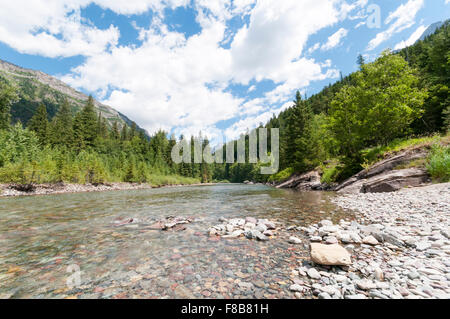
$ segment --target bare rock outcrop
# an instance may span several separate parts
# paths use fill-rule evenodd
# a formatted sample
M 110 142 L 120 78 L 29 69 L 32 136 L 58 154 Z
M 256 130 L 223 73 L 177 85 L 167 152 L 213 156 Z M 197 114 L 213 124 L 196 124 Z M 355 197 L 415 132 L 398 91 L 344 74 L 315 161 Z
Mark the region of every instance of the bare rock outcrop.
M 282 188 L 280 189 L 288 188 L 300 190 L 317 190 L 321 189 L 322 184 L 321 183 L 321 177 L 318 171 L 312 171 L 307 173 L 299 175 L 297 174 L 292 176 L 286 181 L 281 184 L 277 185 L 276 188 Z
M 395 170 L 396 167 L 409 163 L 415 160 L 426 158 L 428 153 L 426 149 L 420 148 L 405 151 L 400 154 L 386 159 L 377 163 L 370 168 L 362 171 L 342 183 L 333 189 L 341 193 L 366 193 L 393 192 L 408 186 L 414 187 L 419 186 L 429 181 L 429 176 L 425 169 L 417 168 L 412 168 L 399 170 Z

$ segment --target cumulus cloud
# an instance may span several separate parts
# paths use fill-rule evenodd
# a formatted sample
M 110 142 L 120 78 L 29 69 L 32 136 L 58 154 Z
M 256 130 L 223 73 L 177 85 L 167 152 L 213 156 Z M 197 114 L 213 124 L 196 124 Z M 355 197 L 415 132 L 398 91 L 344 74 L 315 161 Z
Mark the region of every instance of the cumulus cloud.
M 390 13 L 386 20 L 385 19 L 385 24 L 390 24 L 389 28 L 386 30 L 377 34 L 375 38 L 370 41 L 367 50 L 369 51 L 374 49 L 384 42 L 391 38 L 393 35 L 413 26 L 415 23 L 415 18 L 417 14 L 424 4 L 424 0 L 410 0 L 405 4 L 400 5 L 394 12 Z
M 335 33 L 329 37 L 327 42 L 323 45 L 322 44 L 321 50 L 326 51 L 332 49 L 336 47 L 341 44 L 342 39 L 346 37 L 348 33 L 348 30 L 344 28 L 341 28 Z
M 429 27 L 422 25 L 416 29 L 416 30 L 406 41 L 402 41 L 397 44 L 394 48 L 394 50 L 399 50 L 412 45 L 420 38 L 427 29 Z
M 343 0 L 285 0 L 281 1 L 263 0 L 193 0 L 45 0 L 17 0 L 13 1 L 3 1 L 0 13 L 0 40 L 20 52 L 51 57 L 85 56 L 85 62 L 60 78 L 73 86 L 98 93 L 105 103 L 114 107 L 131 118 L 151 133 L 159 129 L 187 135 L 196 134 L 200 131 L 211 138 L 218 138 L 220 134 L 216 124 L 228 120 L 236 120 L 235 124 L 228 128 L 226 137 L 233 137 L 266 121 L 289 105 L 294 91 L 306 87 L 313 81 L 339 76 L 337 70 L 331 69 L 331 61 L 321 63 L 304 56 L 305 46 L 309 37 L 321 29 L 335 25 L 346 14 L 357 8 L 365 5 L 367 1 L 360 0 L 354 5 L 349 5 Z M 142 44 L 138 46 L 118 46 L 120 30 L 113 25 L 103 29 L 82 18 L 81 11 L 92 3 L 123 15 L 140 14 L 151 10 L 156 13 L 150 26 L 138 29 Z M 195 10 L 197 22 L 201 25 L 201 32 L 188 38 L 184 34 L 169 29 L 164 23 L 164 9 L 190 5 Z M 251 82 L 256 83 L 265 80 L 272 81 L 276 87 L 254 99 L 237 97 L 228 87 L 232 84 L 247 85 Z M 231 32 L 227 23 L 235 16 L 249 16 L 248 23 Z M 330 37 L 328 46 L 337 46 L 347 32 L 339 30 L 337 34 Z M 248 88 L 248 93 L 257 89 L 256 85 Z M 229 48 L 223 46 L 224 41 L 229 41 Z

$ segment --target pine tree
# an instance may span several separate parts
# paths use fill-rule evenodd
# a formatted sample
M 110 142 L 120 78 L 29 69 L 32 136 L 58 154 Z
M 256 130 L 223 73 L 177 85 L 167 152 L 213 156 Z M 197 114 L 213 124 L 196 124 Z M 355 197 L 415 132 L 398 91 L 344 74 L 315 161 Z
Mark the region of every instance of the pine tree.
M 30 120 L 28 124 L 28 128 L 36 133 L 37 138 L 38 136 L 39 142 L 43 145 L 44 145 L 48 144 L 49 132 L 49 122 L 48 122 L 46 106 L 42 103 L 41 103 L 37 109 L 35 114 L 34 115 Z
M 11 121 L 10 109 L 12 104 L 15 103 L 18 98 L 18 96 L 15 88 L 11 86 L 4 80 L 0 77 L 0 130 L 10 129 Z
M 129 139 L 132 140 L 137 134 L 137 127 L 136 123 L 133 122 L 131 128 L 129 136 Z
M 115 140 L 119 140 L 120 136 L 120 134 L 117 121 L 114 121 L 112 127 L 111 132 L 110 136 L 111 134 L 111 139 Z
M 361 70 L 364 64 L 365 64 L 365 60 L 364 58 L 360 53 L 357 58 L 357 63 L 359 66 Z
M 121 140 L 123 141 L 127 141 L 129 138 L 128 133 L 128 129 L 126 124 L 124 124 L 122 128 L 121 135 Z
M 74 125 L 74 134 L 77 142 L 81 148 L 88 147 L 93 147 L 95 143 L 97 136 L 98 129 L 97 128 L 97 115 L 95 111 L 93 96 L 89 96 L 89 98 L 84 108 L 79 112 L 75 118 Z
M 74 136 L 73 127 L 73 117 L 71 111 L 70 106 L 66 98 L 55 116 L 52 121 L 50 132 L 51 137 L 50 138 L 52 145 L 56 145 L 70 147 L 73 145 Z
M 108 136 L 108 128 L 106 123 L 106 119 L 103 117 L 101 112 L 100 111 L 98 116 L 97 123 L 97 136 L 103 138 L 107 138 Z
M 311 126 L 313 115 L 313 113 L 310 107 L 309 103 L 305 103 L 302 99 L 300 92 L 297 92 L 296 97 L 295 104 L 292 108 L 290 114 L 287 119 L 287 130 L 285 155 L 289 166 L 300 172 L 302 172 L 310 167 L 310 156 L 313 145 L 310 145 Z

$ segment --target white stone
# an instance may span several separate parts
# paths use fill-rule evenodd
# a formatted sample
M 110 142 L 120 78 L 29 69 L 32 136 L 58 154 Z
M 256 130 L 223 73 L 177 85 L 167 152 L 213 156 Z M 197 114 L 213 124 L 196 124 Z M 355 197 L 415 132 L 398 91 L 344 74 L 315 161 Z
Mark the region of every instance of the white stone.
M 352 263 L 350 255 L 348 251 L 339 245 L 324 245 L 315 243 L 311 243 L 311 255 L 312 261 L 318 264 L 323 265 L 330 265 L 330 266 L 334 265 L 338 266 L 339 265 L 344 266 L 349 265 Z
M 320 273 L 314 268 L 309 268 L 311 269 L 308 269 L 307 273 L 310 278 L 315 279 L 320 279 L 321 277 Z
M 371 245 L 374 246 L 379 244 L 378 240 L 372 236 L 368 236 L 366 237 L 361 241 L 365 244 Z
M 291 236 L 288 241 L 289 243 L 294 244 L 301 244 L 302 242 L 299 238 L 292 236 Z

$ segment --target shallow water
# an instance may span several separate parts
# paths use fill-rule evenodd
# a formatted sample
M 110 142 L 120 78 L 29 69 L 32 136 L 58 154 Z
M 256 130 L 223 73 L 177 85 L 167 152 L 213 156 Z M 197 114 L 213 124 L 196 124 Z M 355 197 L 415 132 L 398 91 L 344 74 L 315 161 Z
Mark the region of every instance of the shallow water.
M 286 190 L 279 190 L 260 185 L 217 185 L 213 186 L 172 188 L 94 193 L 71 194 L 0 199 L 0 298 L 250 298 L 292 298 L 289 288 L 291 271 L 300 265 L 307 257 L 306 247 L 287 244 L 287 239 L 289 235 L 302 236 L 297 232 L 282 234 L 264 243 L 244 239 L 230 240 L 211 238 L 206 234 L 209 228 L 220 223 L 218 218 L 248 217 L 265 218 L 281 222 L 286 225 L 305 226 L 329 217 L 336 222 L 343 218 L 352 219 L 351 215 L 343 212 L 330 203 L 330 198 L 335 194 L 320 192 L 302 193 Z M 166 232 L 151 230 L 145 227 L 155 221 L 169 216 L 195 217 L 195 222 L 186 226 L 187 230 L 179 232 Z M 114 221 L 123 218 L 136 218 L 140 223 L 121 227 L 114 227 Z

